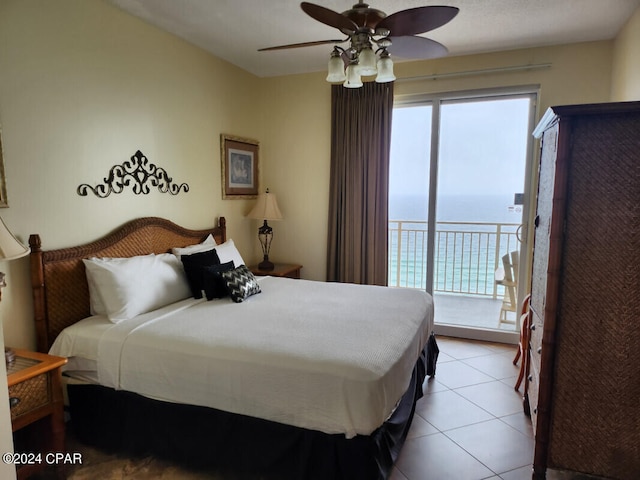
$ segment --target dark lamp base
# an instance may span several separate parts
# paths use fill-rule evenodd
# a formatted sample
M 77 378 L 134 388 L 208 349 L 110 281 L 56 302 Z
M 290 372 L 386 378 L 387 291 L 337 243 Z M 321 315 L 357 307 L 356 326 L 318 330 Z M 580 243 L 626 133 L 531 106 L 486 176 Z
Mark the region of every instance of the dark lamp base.
M 274 269 L 274 264 L 267 259 L 269 258 L 265 258 L 264 262 L 259 263 L 258 266 L 259 270 L 264 271 L 270 271 Z

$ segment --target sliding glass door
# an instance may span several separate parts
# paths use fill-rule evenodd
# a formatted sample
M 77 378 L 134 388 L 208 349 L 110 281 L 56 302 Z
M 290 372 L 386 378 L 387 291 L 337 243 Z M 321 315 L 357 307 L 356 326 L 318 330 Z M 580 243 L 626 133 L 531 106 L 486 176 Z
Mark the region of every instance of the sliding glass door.
M 452 329 L 466 336 L 499 340 L 501 336 L 514 337 L 519 329 L 518 305 L 525 289 L 519 277 L 521 264 L 526 265 L 527 249 L 522 226 L 528 206 L 527 173 L 530 158 L 535 96 L 529 93 L 499 94 L 425 99 L 421 102 L 398 106 L 394 110 L 391 154 L 389 248 L 389 285 L 425 289 L 433 294 L 436 307 L 436 321 L 440 332 Z

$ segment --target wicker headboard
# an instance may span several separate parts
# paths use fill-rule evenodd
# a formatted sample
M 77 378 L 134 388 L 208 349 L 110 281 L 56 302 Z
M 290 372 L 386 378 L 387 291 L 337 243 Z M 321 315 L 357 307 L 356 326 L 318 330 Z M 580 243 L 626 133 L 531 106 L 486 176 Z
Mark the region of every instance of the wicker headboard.
M 200 242 L 212 233 L 217 243 L 226 241 L 226 225 L 224 217 L 220 217 L 218 226 L 210 229 L 202 230 L 188 230 L 165 219 L 154 217 L 148 217 L 130 221 L 99 240 L 79 246 L 42 252 L 40 236 L 34 233 L 29 239 L 31 250 L 31 272 L 37 342 L 38 351 L 46 353 L 59 333 L 65 328 L 90 315 L 88 286 L 82 259 L 90 257 L 129 257 L 153 253 L 164 253 L 175 247 L 182 247 Z

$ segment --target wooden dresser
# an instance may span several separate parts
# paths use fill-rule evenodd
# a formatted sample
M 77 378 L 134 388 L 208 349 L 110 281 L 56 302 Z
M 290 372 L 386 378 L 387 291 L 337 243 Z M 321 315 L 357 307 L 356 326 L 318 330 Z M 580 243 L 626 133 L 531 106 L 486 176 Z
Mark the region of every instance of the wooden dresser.
M 530 365 L 525 405 L 527 397 L 535 433 L 534 478 L 544 478 L 548 469 L 584 473 L 607 478 L 640 479 L 640 102 L 553 107 L 544 116 L 533 134 L 542 141 L 532 275 Z

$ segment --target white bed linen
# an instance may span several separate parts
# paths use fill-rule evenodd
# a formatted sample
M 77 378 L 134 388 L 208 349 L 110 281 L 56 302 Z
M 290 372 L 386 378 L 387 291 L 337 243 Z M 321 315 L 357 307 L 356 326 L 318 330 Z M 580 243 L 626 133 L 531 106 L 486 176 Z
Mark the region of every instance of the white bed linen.
M 423 291 L 264 277 L 259 279 L 262 292 L 238 304 L 227 298 L 212 301 L 186 300 L 123 322 L 98 327 L 101 331 L 97 351 L 100 384 L 166 401 L 206 406 L 333 434 L 341 433 L 350 438 L 358 434 L 369 435 L 387 419 L 409 384 L 413 368 L 433 326 L 433 303 L 431 297 Z M 68 356 L 71 352 L 66 347 L 51 353 Z M 62 340 L 59 345 L 68 347 L 72 342 Z

